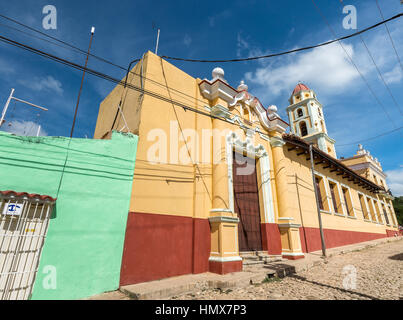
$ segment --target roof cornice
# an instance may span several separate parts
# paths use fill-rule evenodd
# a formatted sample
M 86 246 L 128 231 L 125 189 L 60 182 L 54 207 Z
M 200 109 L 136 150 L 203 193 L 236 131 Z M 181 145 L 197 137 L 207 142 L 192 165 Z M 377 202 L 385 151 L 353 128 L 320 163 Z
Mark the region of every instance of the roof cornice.
M 335 171 L 337 175 L 341 175 L 343 179 L 344 178 L 348 178 L 349 181 L 353 181 L 353 183 L 357 184 L 370 191 L 375 192 L 385 191 L 384 188 L 377 185 L 371 181 L 361 176 L 345 165 L 338 160 L 327 154 L 314 146 L 313 147 L 313 155 L 315 160 L 322 160 L 321 163 L 326 163 L 328 168 L 332 171 Z M 290 144 L 294 147 L 289 148 L 289 152 L 293 149 L 300 149 L 304 150 L 297 155 L 305 154 L 309 156 L 309 144 L 300 138 L 294 135 L 290 134 L 283 134 L 283 138 L 285 142 Z

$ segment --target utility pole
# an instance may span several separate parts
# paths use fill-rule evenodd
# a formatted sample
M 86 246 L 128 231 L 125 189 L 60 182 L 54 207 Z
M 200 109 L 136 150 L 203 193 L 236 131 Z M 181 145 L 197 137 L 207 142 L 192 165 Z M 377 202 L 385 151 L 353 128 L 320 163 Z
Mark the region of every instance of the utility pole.
M 4 119 L 10 103 L 12 99 L 13 100 L 14 100 L 31 106 L 45 111 L 48 111 L 48 109 L 34 104 L 21 99 L 17 98 L 13 96 L 15 89 L 13 88 L 12 87 L 11 92 L 3 109 L 1 116 L 0 123 L 0 128 L 5 121 Z M 38 136 L 39 134 L 39 129 L 37 135 Z
M 91 33 L 89 45 L 86 58 L 85 65 L 82 76 L 80 88 L 77 100 L 74 116 L 72 125 L 71 129 L 70 138 L 72 138 L 74 130 L 79 103 L 83 85 L 84 78 L 89 56 L 91 46 L 93 38 L 94 33 L 95 31 L 95 27 L 92 27 L 91 29 Z
M 316 186 L 316 180 L 314 172 L 314 165 L 313 150 L 313 146 L 311 143 L 309 146 L 309 150 L 311 165 L 312 176 L 314 192 L 315 194 L 317 211 L 319 223 L 320 232 L 322 249 L 322 253 L 325 258 L 326 256 L 326 249 L 324 237 L 322 222 L 320 208 L 319 201 L 319 197 Z

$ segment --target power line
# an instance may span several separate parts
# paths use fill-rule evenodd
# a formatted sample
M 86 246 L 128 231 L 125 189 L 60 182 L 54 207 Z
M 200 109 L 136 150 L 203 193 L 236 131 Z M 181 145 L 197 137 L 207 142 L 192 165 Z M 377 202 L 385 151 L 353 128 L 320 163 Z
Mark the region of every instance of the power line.
M 400 13 L 386 20 L 380 22 L 355 33 L 335 39 L 318 44 L 286 51 L 284 52 L 278 53 L 259 56 L 245 58 L 231 59 L 221 59 L 217 60 L 199 59 L 189 59 L 181 58 L 166 56 L 160 56 L 166 59 L 182 61 L 191 62 L 200 62 L 215 63 L 222 62 L 220 63 L 231 62 L 236 62 L 249 61 L 268 58 L 279 56 L 283 55 L 297 52 L 311 49 L 327 45 L 336 42 L 354 37 L 368 31 L 388 22 L 396 19 L 402 17 L 403 13 Z
M 396 126 L 393 120 L 390 116 L 385 107 L 376 95 L 375 93 L 369 84 L 368 81 L 361 72 L 358 67 L 355 63 L 352 58 L 343 45 L 341 41 L 337 40 L 339 41 L 337 41 L 345 53 L 348 58 L 350 62 L 355 68 L 373 96 L 377 102 L 382 108 L 390 122 L 394 124 L 396 128 Z M 336 37 L 336 35 L 333 29 L 330 25 L 328 21 L 320 9 L 315 2 L 315 0 L 312 0 L 312 2 L 315 7 L 333 35 Z
M 26 32 L 14 27 L 0 23 L 0 26 L 2 26 L 34 38 L 41 40 L 64 49 L 69 49 L 75 52 L 82 54 L 86 56 L 87 52 L 70 44 L 65 41 L 60 40 L 54 37 L 50 36 L 35 29 L 31 27 L 25 25 L 19 22 L 0 14 L 0 16 L 32 30 L 62 43 L 63 45 L 48 40 L 41 37 L 38 37 L 32 34 Z M 90 57 L 91 56 L 106 63 L 123 70 L 127 71 L 127 68 L 124 67 L 100 57 L 90 53 Z M 165 88 L 165 85 L 157 81 L 136 73 L 130 70 L 130 73 L 139 77 L 141 77 L 160 86 Z M 188 97 L 194 102 L 195 98 L 190 95 L 173 88 L 168 87 L 170 91 L 174 91 Z M 199 99 L 196 100 L 202 103 L 206 102 Z M 142 60 L 140 59 L 136 59 L 132 61 L 135 62 Z
M 172 108 L 174 112 L 184 143 L 187 150 L 188 155 L 193 165 L 196 166 L 197 170 L 198 171 L 201 178 L 206 191 L 210 199 L 211 202 L 212 200 L 212 196 L 211 196 L 209 191 L 199 167 L 197 163 L 193 161 L 193 159 L 191 153 L 187 144 L 186 138 L 183 131 L 175 106 L 172 103 Z M 167 86 L 167 79 L 165 74 L 165 70 L 163 64 L 163 60 L 164 59 L 160 58 L 161 67 L 164 80 Z M 170 92 L 169 89 L 167 89 L 169 97 L 171 98 Z M 198 152 L 198 151 L 199 150 L 195 151 Z
M 108 75 L 98 71 L 88 68 L 86 68 L 80 65 L 62 58 L 53 55 L 40 50 L 10 39 L 0 35 L 0 41 L 20 48 L 49 59 L 62 64 L 73 68 L 82 71 L 86 70 L 86 74 L 87 73 L 122 86 L 124 85 L 123 81 L 112 77 Z M 199 110 L 177 101 L 168 98 L 149 90 L 143 89 L 134 85 L 130 83 L 125 85 L 130 89 L 140 92 L 161 100 L 171 103 L 180 107 L 187 110 L 192 111 L 205 116 L 215 119 L 230 123 L 236 126 L 240 127 L 240 125 L 233 123 L 229 122 L 224 119 Z M 391 132 L 387 132 L 378 136 L 390 133 Z M 400 130 L 398 128 L 393 131 Z
M 403 125 L 402 127 L 397 128 L 390 131 L 385 132 L 373 137 L 367 138 L 366 139 L 354 142 L 345 144 L 342 144 L 338 145 L 338 147 L 345 146 L 353 145 L 364 142 L 376 139 L 383 136 L 387 135 L 400 130 L 403 129 Z
M 374 58 L 372 54 L 364 40 L 363 36 L 361 35 L 359 35 L 359 37 L 367 52 L 380 77 L 384 85 L 393 101 L 395 105 L 399 111 L 402 116 L 403 114 L 403 113 L 391 90 L 389 86 L 387 84 L 377 64 L 376 63 Z
M 6 24 L 0 23 L 0 26 L 13 30 L 33 38 L 41 40 L 59 47 L 66 49 L 71 49 L 76 52 L 81 53 L 81 51 L 79 51 L 73 48 L 69 48 L 64 45 L 61 45 L 52 41 L 37 36 L 19 29 L 12 26 Z
M 295 52 L 325 45 L 344 39 L 358 35 L 360 35 L 361 40 L 366 48 L 384 84 L 387 89 L 400 113 L 402 113 L 399 106 L 390 89 L 387 85 L 364 41 L 362 38 L 361 33 L 365 32 L 385 22 L 386 29 L 387 27 L 386 22 L 398 17 L 400 15 L 397 15 L 385 21 L 383 15 L 382 16 L 383 21 L 377 24 L 355 33 L 348 36 L 333 40 L 314 46 L 296 49 L 272 55 L 245 58 L 248 60 L 252 60 L 271 57 Z M 67 46 L 82 54 L 87 55 L 87 52 L 69 43 L 35 29 L 7 16 L 0 14 L 1 17 L 35 32 L 59 42 L 66 46 Z M 60 46 L 56 43 L 30 34 L 13 27 L 2 24 L 4 26 L 33 37 L 55 45 Z M 124 67 L 109 61 L 105 59 L 90 53 L 91 56 L 101 61 L 126 71 Z M 242 61 L 246 61 L 243 59 L 233 59 L 231 60 L 198 60 L 198 62 L 219 62 Z M 165 87 L 165 85 L 157 81 L 147 78 L 129 70 L 130 73 L 143 78 L 156 84 L 162 87 Z M 194 100 L 194 97 L 173 88 L 168 88 L 171 90 L 186 96 Z M 166 56 L 162 56 L 162 58 L 177 60 L 191 61 L 189 59 L 175 58 Z M 136 62 L 142 59 L 136 59 L 132 62 Z M 201 102 L 204 103 L 204 101 L 196 99 Z M 358 72 L 361 74 L 357 67 L 356 66 Z M 393 45 L 393 41 L 391 38 L 392 43 Z M 68 48 L 61 46 L 66 49 Z M 334 37 L 335 35 L 333 31 Z
M 396 56 L 402 70 L 403 72 L 403 66 L 399 56 L 393 40 L 391 36 L 391 34 L 387 25 L 385 21 L 385 24 L 384 24 L 388 34 L 390 40 L 394 50 Z M 384 19 L 384 17 L 382 11 L 379 4 L 377 0 L 375 0 L 376 4 L 381 16 L 382 20 L 386 21 Z
M 380 77 L 384 85 L 393 101 L 395 105 L 399 111 L 402 116 L 403 114 L 403 113 L 393 94 L 391 90 L 387 84 L 377 64 L 376 63 L 374 58 L 372 54 L 364 40 L 363 36 L 361 35 L 359 35 L 359 37 L 367 52 Z M 382 15 L 382 19 L 384 20 L 383 17 Z M 376 2 L 378 1 L 376 0 L 375 0 Z
M 403 16 L 403 13 L 400 13 L 386 20 L 385 19 L 360 31 L 358 31 L 352 34 L 318 44 L 286 51 L 278 53 L 259 56 L 250 57 L 246 58 L 228 59 L 218 59 L 214 60 L 204 59 L 190 59 L 163 55 L 162 58 L 167 59 L 181 61 L 191 62 L 214 63 L 236 62 L 249 61 L 268 58 L 285 55 L 288 54 L 312 49 L 330 44 L 339 41 L 351 38 L 366 32 L 388 22 L 394 20 Z M 56 38 L 40 31 L 34 28 L 28 26 L 20 22 L 1 14 L 0 13 L 0 17 L 8 20 L 25 27 L 33 31 L 50 38 L 54 40 L 64 44 L 77 50 L 84 54 L 87 53 L 83 50 L 62 40 Z M 112 65 L 126 71 L 126 68 L 125 68 L 107 60 L 98 56 L 92 54 L 89 55 L 99 60 Z
M 67 42 L 54 37 L 47 34 L 34 28 L 24 24 L 16 20 L 6 16 L 0 13 L 0 17 L 19 25 L 24 27 L 34 32 L 41 34 L 41 35 L 56 41 L 64 45 L 69 47 L 82 54 L 87 55 L 87 52 L 84 50 Z M 90 56 L 96 59 L 121 69 L 126 70 L 126 68 L 125 68 L 105 59 L 96 55 L 92 54 L 90 54 Z M 19 31 L 28 35 L 29 35 L 29 34 L 19 30 Z M 49 41 L 40 38 L 39 39 L 49 42 Z M 52 42 L 51 42 L 52 44 L 56 45 L 58 45 Z M 32 35 L 30 35 L 36 38 L 38 38 Z
M 0 41 L 7 43 L 20 48 L 49 59 L 81 71 L 85 71 L 90 74 L 116 84 L 124 86 L 124 82 L 123 81 L 98 71 L 82 66 L 78 64 L 56 56 L 38 49 L 29 46 L 5 37 L 0 35 Z M 152 91 L 138 87 L 130 83 L 126 84 L 127 87 L 136 91 L 144 93 L 153 97 L 167 102 L 172 103 L 184 109 L 196 112 L 200 114 L 208 116 L 211 118 L 218 119 L 227 122 L 226 120 L 202 111 L 198 110 L 183 103 L 175 100 L 170 99 L 166 97 Z
M 400 107 L 386 82 L 380 70 L 375 61 L 373 56 L 361 35 L 360 38 L 363 44 L 367 51 L 367 52 L 371 59 L 382 81 L 392 99 L 394 103 L 398 109 L 401 115 L 403 115 L 403 113 Z

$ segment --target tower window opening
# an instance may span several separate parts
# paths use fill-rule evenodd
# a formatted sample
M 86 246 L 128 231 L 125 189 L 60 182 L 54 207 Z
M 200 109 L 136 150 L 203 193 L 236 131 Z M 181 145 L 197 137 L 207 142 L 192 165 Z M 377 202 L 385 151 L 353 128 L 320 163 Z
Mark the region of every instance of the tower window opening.
M 318 109 L 318 112 L 319 116 L 323 117 L 322 116 L 320 109 Z
M 300 124 L 300 130 L 301 136 L 306 136 L 308 133 L 307 127 L 305 122 L 303 120 Z
M 327 131 L 325 129 L 324 123 L 321 119 L 321 127 L 323 132 Z
M 302 109 L 298 109 L 297 111 L 297 115 L 298 117 L 302 117 L 303 115 L 303 113 Z

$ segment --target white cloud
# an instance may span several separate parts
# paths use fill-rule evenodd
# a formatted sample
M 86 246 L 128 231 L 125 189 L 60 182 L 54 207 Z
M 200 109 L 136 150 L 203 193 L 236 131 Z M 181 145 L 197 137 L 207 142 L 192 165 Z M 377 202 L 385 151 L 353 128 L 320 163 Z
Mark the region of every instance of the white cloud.
M 36 123 L 32 121 L 21 121 L 15 120 L 8 123 L 4 123 L 2 127 L 3 127 L 4 131 L 18 135 L 29 136 L 36 136 L 38 129 L 39 125 Z M 39 136 L 47 136 L 47 132 L 45 131 L 41 128 Z
M 247 50 L 249 51 L 250 50 L 250 46 L 248 42 L 242 37 L 240 33 L 238 33 L 237 36 L 237 49 L 236 54 L 239 59 L 241 56 L 242 51 Z
M 228 18 L 231 16 L 231 13 L 228 9 L 209 17 L 208 18 L 209 23 L 210 27 L 214 27 L 218 19 L 219 20 L 220 20 Z
M 387 84 L 398 83 L 403 78 L 403 74 L 400 66 L 398 65 L 396 65 L 391 71 L 387 72 L 385 72 L 383 76 L 384 76 L 385 81 Z
M 246 39 L 242 36 L 240 32 L 239 32 L 237 36 L 237 50 L 236 54 L 238 58 L 252 57 L 265 55 L 269 53 L 269 51 L 264 51 L 262 50 L 258 47 L 253 45 Z M 267 61 L 263 60 L 257 60 L 262 64 L 267 64 Z
M 389 170 L 384 172 L 387 174 L 387 181 L 390 188 L 391 189 L 394 196 L 403 196 L 403 165 L 401 165 L 399 169 Z
M 62 85 L 60 81 L 56 79 L 51 76 L 46 76 L 48 77 L 35 77 L 34 79 L 30 80 L 25 79 L 23 80 L 19 80 L 19 83 L 33 90 L 38 91 L 51 91 L 55 92 L 60 95 L 64 92 L 63 91 Z
M 269 95 L 276 96 L 282 93 L 283 91 L 290 92 L 299 81 L 305 82 L 318 92 L 340 91 L 348 86 L 352 85 L 359 75 L 351 63 L 345 58 L 345 54 L 341 47 L 336 43 L 330 45 L 316 48 L 311 51 L 305 53 L 293 54 L 281 61 L 280 65 L 276 65 L 271 64 L 258 68 L 253 72 L 249 72 L 245 74 L 245 78 L 252 83 L 258 85 L 257 89 L 264 100 Z M 352 45 L 343 45 L 348 53 L 354 60 L 355 51 Z
M 10 66 L 10 64 L 5 61 L 6 60 L 0 59 L 0 72 L 3 74 L 8 74 L 16 72 L 14 68 Z
M 187 34 L 184 36 L 183 43 L 187 46 L 189 46 L 191 43 L 192 42 L 192 38 Z

